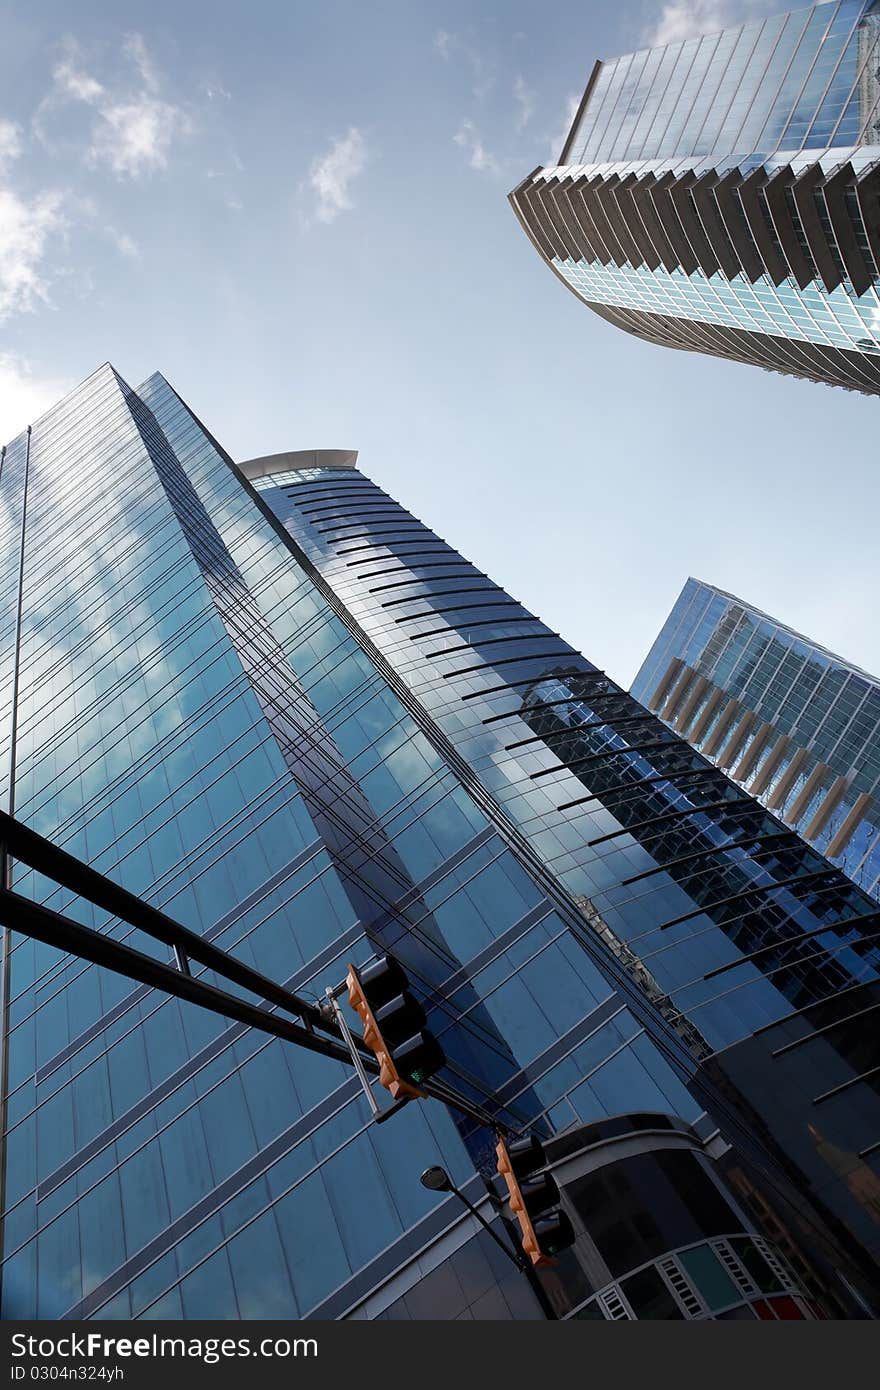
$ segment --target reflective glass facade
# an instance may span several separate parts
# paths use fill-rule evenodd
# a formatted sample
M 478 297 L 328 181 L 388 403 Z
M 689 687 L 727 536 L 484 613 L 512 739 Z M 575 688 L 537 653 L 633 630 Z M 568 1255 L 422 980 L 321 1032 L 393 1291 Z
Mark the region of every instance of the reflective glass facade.
M 434 719 L 466 777 L 475 777 L 503 812 L 511 833 L 569 896 L 581 916 L 574 933 L 628 995 L 634 988 L 651 1009 L 639 1014 L 649 1034 L 700 1086 L 718 1057 L 730 1055 L 756 1033 L 796 1013 L 863 988 L 873 996 L 880 959 L 877 904 L 821 858 L 639 703 L 355 467 L 302 472 L 279 457 L 241 464 L 241 469 L 405 688 Z M 646 1095 L 631 1069 L 632 1052 L 620 1054 L 621 1086 L 630 1095 Z M 583 1084 L 575 1070 L 564 1100 L 586 1122 Z M 565 1123 L 564 1105 L 552 1112 L 555 1123 Z M 590 1087 L 602 1075 L 587 1071 Z
M 634 681 L 631 692 L 756 796 L 875 898 L 880 898 L 880 681 L 729 594 L 689 578 Z
M 719 355 L 875 394 L 880 386 L 880 259 L 880 6 L 873 0 L 837 0 L 596 65 L 558 165 L 536 170 L 511 194 L 511 204 L 540 253 L 569 288 L 612 322 L 653 342 Z
M 880 1102 L 867 1077 L 863 1024 L 848 1022 L 850 999 L 869 1020 L 878 967 L 876 905 L 795 836 L 780 840 L 774 820 L 638 703 L 338 455 L 250 462 L 238 469 L 159 374 L 133 392 L 108 364 L 3 451 L 0 475 L 0 759 L 5 810 L 223 948 L 312 999 L 383 949 L 401 958 L 448 1058 L 442 1077 L 513 1126 L 551 1136 L 638 1109 L 673 1116 L 718 1152 L 720 1130 L 754 1172 L 819 1228 L 824 1256 L 870 1302 L 876 1231 L 867 1193 L 847 1180 L 839 1155 L 851 1153 L 876 1184 Z M 412 1105 L 378 1128 L 349 1069 L 222 1020 L 11 932 L 3 953 L 3 1311 L 8 1318 L 371 1317 L 436 1298 L 434 1316 L 543 1316 L 538 1293 L 512 1270 L 494 1268 L 457 1203 L 422 1190 L 417 1175 L 439 1160 L 474 1201 L 485 1202 L 492 1136 L 434 1102 Z M 34 873 L 14 866 L 13 888 L 153 954 L 163 949 Z M 789 1108 L 790 1133 L 758 1123 L 768 1071 L 758 1026 L 786 1030 Z
M 876 66 L 880 19 L 876 4 L 859 0 L 833 0 L 654 49 L 641 51 L 601 65 L 587 104 L 578 114 L 565 147 L 566 159 L 575 164 L 696 156 L 724 159 L 731 155 L 766 157 L 778 153 L 880 143 L 870 136 L 880 136 L 880 87 Z

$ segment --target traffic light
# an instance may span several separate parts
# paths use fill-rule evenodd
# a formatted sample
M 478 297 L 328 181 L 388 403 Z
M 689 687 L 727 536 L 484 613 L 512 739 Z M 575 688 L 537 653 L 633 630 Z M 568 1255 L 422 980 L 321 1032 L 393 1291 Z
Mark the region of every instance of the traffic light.
M 421 1098 L 425 1093 L 417 1088 L 444 1064 L 445 1056 L 438 1042 L 426 1028 L 424 1010 L 408 991 L 408 980 L 403 969 L 393 957 L 386 955 L 360 971 L 349 964 L 347 980 L 349 1002 L 363 1021 L 363 1040 L 376 1056 L 380 1065 L 380 1083 L 396 1098 Z
M 574 1243 L 575 1235 L 569 1219 L 559 1207 L 559 1189 L 551 1174 L 541 1171 L 547 1161 L 542 1147 L 535 1135 L 507 1144 L 499 1137 L 496 1147 L 499 1174 L 503 1177 L 508 1189 L 510 1205 L 522 1230 L 522 1248 L 536 1267 L 554 1263 L 553 1257 Z

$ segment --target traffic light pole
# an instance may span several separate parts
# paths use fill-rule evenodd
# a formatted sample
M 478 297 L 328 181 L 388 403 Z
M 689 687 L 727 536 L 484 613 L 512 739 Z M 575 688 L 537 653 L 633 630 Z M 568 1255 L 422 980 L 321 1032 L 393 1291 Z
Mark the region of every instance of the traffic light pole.
M 351 1062 L 349 1050 L 342 1042 L 320 1035 L 299 1023 L 215 987 L 202 980 L 61 915 L 10 890 L 0 889 L 0 924 L 23 935 L 31 937 L 55 948 L 202 1007 L 227 1019 L 238 1021 L 315 1052 L 345 1062 Z
M 336 998 L 345 988 L 344 984 L 329 992 L 333 996 L 326 1006 L 303 999 L 185 927 L 6 813 L 0 810 L 0 864 L 6 871 L 0 881 L 0 925 L 107 969 L 294 1044 L 354 1066 L 369 1095 L 376 1122 L 382 1122 L 402 1107 L 400 1101 L 380 1111 L 369 1087 L 368 1073 L 378 1077 L 379 1065 L 373 1054 L 358 1044 L 337 1011 Z M 78 897 L 170 948 L 176 965 L 168 964 L 13 891 L 10 867 L 14 858 Z M 432 1079 L 419 1088 L 427 1095 L 455 1108 L 487 1128 L 506 1133 L 508 1128 L 476 1103 L 461 1096 L 448 1084 Z M 255 995 L 261 1003 L 254 1003 L 191 974 L 191 962 L 197 962 L 225 980 Z
M 351 1060 L 375 1120 L 381 1113 L 381 1109 L 376 1100 L 361 1056 L 337 998 L 337 991 L 328 986 L 325 991 L 329 1010 L 334 1018 L 350 1054 Z
M 458 1094 L 453 1087 L 428 1075 L 412 1086 L 402 1084 L 392 1106 L 379 1107 L 370 1082 L 384 1073 L 377 1056 L 353 1036 L 338 1000 L 353 979 L 361 985 L 353 965 L 346 983 L 325 989 L 325 1000 L 319 1004 L 303 999 L 190 930 L 5 813 L 0 813 L 0 925 L 145 985 L 197 1005 L 213 1013 L 353 1066 L 367 1098 L 374 1123 L 382 1123 L 414 1098 L 430 1096 L 454 1108 L 495 1133 L 500 1150 L 511 1140 L 509 1128 L 478 1104 Z M 10 861 L 16 859 L 93 906 L 170 948 L 174 965 L 75 920 L 13 890 Z M 477 1208 L 444 1174 L 445 1190 L 453 1194 L 512 1263 L 535 1283 L 529 1261 L 500 1238 Z M 258 998 L 255 1003 L 192 974 L 192 960 Z M 364 970 L 364 979 L 370 971 L 400 967 L 387 956 Z M 437 1048 L 436 1040 L 426 1033 L 417 1035 L 424 1053 L 425 1037 Z M 512 1151 L 525 1141 L 513 1141 Z M 416 1003 L 422 1024 L 425 1016 Z

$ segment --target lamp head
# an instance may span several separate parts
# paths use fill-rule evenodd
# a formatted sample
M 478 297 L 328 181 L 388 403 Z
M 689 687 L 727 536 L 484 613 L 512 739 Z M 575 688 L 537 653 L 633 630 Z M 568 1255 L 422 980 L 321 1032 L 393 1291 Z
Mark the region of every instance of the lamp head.
M 431 1166 L 424 1171 L 420 1178 L 421 1184 L 427 1189 L 438 1192 L 446 1192 L 452 1190 L 452 1183 L 446 1171 L 441 1166 Z

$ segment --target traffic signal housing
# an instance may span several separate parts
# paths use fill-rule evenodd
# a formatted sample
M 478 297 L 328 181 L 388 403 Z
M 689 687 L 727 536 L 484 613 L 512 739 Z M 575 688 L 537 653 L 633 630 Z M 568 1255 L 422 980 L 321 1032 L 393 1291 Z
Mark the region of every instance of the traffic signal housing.
M 379 1080 L 395 1099 L 423 1098 L 425 1093 L 418 1087 L 444 1064 L 445 1056 L 438 1042 L 426 1028 L 424 1010 L 409 992 L 406 973 L 393 956 L 385 955 L 361 970 L 349 964 L 347 978 L 348 1000 L 363 1022 L 363 1041 L 376 1056 L 380 1066 Z
M 536 1267 L 555 1264 L 554 1256 L 574 1243 L 575 1234 L 567 1215 L 561 1210 L 559 1188 L 551 1174 L 545 1171 L 546 1159 L 542 1145 L 534 1135 L 508 1144 L 500 1137 L 496 1145 L 499 1172 L 507 1186 L 510 1205 L 522 1232 L 522 1248 Z

